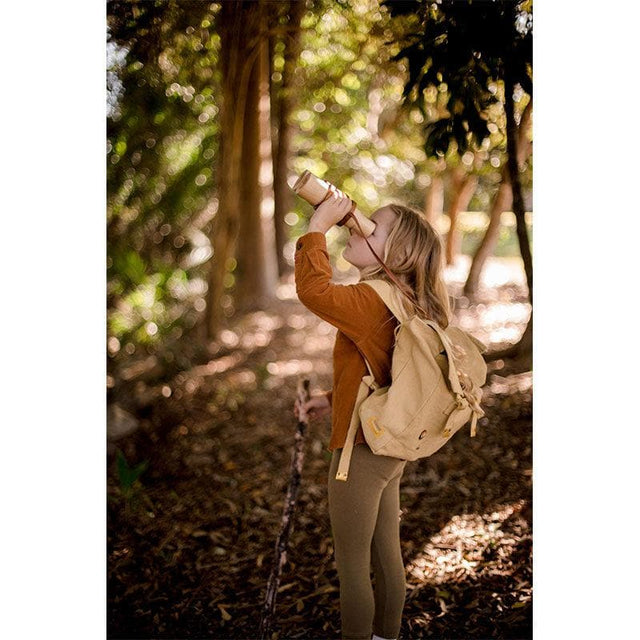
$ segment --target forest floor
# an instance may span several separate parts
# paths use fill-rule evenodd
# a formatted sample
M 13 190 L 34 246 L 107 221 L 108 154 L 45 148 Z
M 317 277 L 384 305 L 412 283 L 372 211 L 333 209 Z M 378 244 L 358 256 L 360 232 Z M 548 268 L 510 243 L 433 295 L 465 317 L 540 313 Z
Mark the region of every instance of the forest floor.
M 136 393 L 155 398 L 135 415 L 141 427 L 108 447 L 108 579 L 107 634 L 108 638 L 256 639 L 288 482 L 296 423 L 293 412 L 298 377 L 310 377 L 312 390 L 330 388 L 334 328 L 311 314 L 297 300 L 292 278 L 279 286 L 279 300 L 271 309 L 231 319 L 213 353 L 169 378 L 122 386 L 118 401 L 133 411 Z M 497 639 L 532 638 L 532 370 L 512 362 L 490 361 L 477 437 L 470 439 L 467 426 L 432 457 L 408 463 L 401 484 L 401 534 L 408 589 L 400 638 Z M 339 594 L 327 504 L 330 416 L 312 423 L 306 438 L 305 460 L 288 555 L 277 598 L 274 638 L 339 639 Z M 460 297 L 455 323 L 485 342 L 493 351 L 519 339 L 530 313 L 519 261 L 492 257 L 479 295 L 474 304 Z M 446 273 L 451 293 L 459 298 L 468 264 L 464 258 Z M 147 463 L 139 479 L 127 489 L 127 468 Z M 127 459 L 118 474 L 117 450 Z

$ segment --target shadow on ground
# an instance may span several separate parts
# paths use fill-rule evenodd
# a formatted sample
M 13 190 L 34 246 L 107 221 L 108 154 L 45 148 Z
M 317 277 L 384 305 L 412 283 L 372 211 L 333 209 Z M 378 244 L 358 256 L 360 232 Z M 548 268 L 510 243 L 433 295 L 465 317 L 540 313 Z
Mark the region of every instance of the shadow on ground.
M 284 298 L 268 312 L 257 312 L 230 324 L 220 344 L 171 377 L 119 385 L 116 401 L 139 420 L 139 429 L 110 443 L 108 465 L 108 638 L 255 638 L 287 486 L 295 423 L 292 410 L 298 376 L 309 375 L 313 388 L 330 388 L 333 328 L 317 319 L 293 298 Z M 408 588 L 401 637 L 463 639 L 497 637 L 514 640 L 531 637 L 531 372 L 519 372 L 500 362 L 491 363 L 483 400 L 486 413 L 473 440 L 464 428 L 436 455 L 407 465 L 401 488 L 403 556 L 406 563 Z M 313 425 L 307 437 L 304 471 L 288 558 L 277 599 L 277 638 L 339 638 L 338 587 L 326 500 L 330 422 L 327 418 Z M 492 298 L 465 305 L 464 312 L 469 319 L 476 304 L 485 316 L 492 304 L 503 304 L 493 291 Z M 148 466 L 128 490 L 126 471 L 144 460 Z M 527 302 L 524 290 L 508 284 L 517 304 Z M 126 468 L 118 473 L 117 450 L 123 452 Z

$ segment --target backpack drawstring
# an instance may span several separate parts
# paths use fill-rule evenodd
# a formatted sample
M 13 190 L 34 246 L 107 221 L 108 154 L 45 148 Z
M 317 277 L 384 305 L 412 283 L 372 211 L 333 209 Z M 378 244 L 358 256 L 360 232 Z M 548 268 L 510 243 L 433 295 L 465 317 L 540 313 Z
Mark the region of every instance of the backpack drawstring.
M 474 396 L 470 394 L 472 400 L 470 403 L 465 391 L 464 395 L 457 394 L 457 407 L 451 412 L 443 429 L 443 436 L 448 437 L 451 435 L 449 424 L 456 412 L 470 408 L 472 412 L 470 431 L 470 436 L 475 438 L 477 431 L 477 422 L 479 417 L 483 417 L 485 414 Z

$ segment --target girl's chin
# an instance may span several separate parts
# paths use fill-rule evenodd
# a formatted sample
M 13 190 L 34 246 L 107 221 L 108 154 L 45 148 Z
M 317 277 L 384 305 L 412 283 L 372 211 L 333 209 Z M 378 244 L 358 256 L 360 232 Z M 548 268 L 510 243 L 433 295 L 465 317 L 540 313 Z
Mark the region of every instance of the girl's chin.
M 349 257 L 348 255 L 350 251 L 350 247 L 346 247 L 343 251 L 342 258 L 351 265 L 356 268 L 359 269 L 361 268 L 358 264 L 354 263 Z

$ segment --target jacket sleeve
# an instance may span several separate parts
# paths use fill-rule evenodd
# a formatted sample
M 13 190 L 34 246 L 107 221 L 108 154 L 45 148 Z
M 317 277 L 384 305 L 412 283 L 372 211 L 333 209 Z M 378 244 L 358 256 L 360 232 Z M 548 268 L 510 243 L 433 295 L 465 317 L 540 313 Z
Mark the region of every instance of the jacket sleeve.
M 310 311 L 339 329 L 350 339 L 356 343 L 367 337 L 392 315 L 374 290 L 366 284 L 340 285 L 331 282 L 332 272 L 324 234 L 320 232 L 309 232 L 299 238 L 296 244 L 295 263 L 295 281 L 298 298 Z

